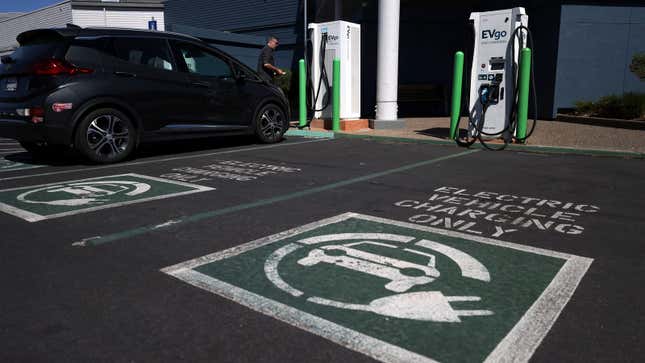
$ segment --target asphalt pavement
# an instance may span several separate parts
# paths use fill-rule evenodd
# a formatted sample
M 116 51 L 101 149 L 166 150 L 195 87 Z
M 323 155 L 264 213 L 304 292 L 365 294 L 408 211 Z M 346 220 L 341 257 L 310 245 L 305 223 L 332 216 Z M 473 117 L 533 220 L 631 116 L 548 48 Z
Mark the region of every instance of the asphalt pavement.
M 542 362 L 641 361 L 645 355 L 643 233 L 645 229 L 643 187 L 645 169 L 642 158 L 517 151 L 491 152 L 417 142 L 413 140 L 348 138 L 324 139 L 290 137 L 275 145 L 256 144 L 252 139 L 235 137 L 145 145 L 133 159 L 116 165 L 91 165 L 71 153 L 35 161 L 12 140 L 0 140 L 0 251 L 2 298 L 0 302 L 0 362 L 142 362 L 191 361 L 222 362 L 525 361 Z

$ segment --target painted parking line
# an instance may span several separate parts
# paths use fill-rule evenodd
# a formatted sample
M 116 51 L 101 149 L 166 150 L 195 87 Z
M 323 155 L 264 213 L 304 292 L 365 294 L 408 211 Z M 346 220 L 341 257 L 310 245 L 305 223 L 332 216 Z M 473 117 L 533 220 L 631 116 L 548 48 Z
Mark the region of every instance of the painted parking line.
M 21 179 L 62 174 L 100 170 L 115 168 L 121 168 L 129 166 L 142 165 L 167 162 L 170 161 L 181 160 L 204 157 L 218 155 L 222 155 L 242 152 L 260 150 L 291 146 L 313 143 L 331 141 L 327 139 L 317 139 L 315 140 L 311 140 L 296 142 L 274 144 L 270 145 L 246 148 L 190 155 L 150 160 L 120 163 L 95 167 L 82 168 L 49 172 L 45 173 L 15 176 L 4 178 L 0 178 L 0 181 L 4 181 Z
M 0 154 L 12 154 L 20 152 L 26 152 L 26 150 L 24 149 L 0 149 Z
M 0 190 L 0 211 L 16 216 L 30 222 L 34 222 L 89 212 L 131 204 L 163 199 L 214 190 L 214 188 L 131 173 L 32 186 Z
M 3 172 L 22 170 L 44 167 L 44 165 L 27 164 L 15 161 L 9 160 L 5 158 L 0 158 L 0 173 Z
M 203 212 L 185 217 L 179 220 L 173 220 L 171 224 L 166 225 L 162 224 L 149 225 L 106 235 L 88 237 L 73 243 L 76 246 L 95 246 L 110 242 L 140 235 L 153 231 L 157 231 L 161 228 L 183 224 L 196 222 L 223 215 L 272 204 L 335 189 L 357 183 L 373 179 L 392 174 L 401 172 L 436 163 L 450 159 L 468 155 L 476 152 L 479 150 L 469 150 L 466 151 L 406 165 L 400 167 L 345 180 L 318 187 L 265 199 L 225 208 Z
M 385 362 L 485 361 L 528 361 L 571 297 L 593 260 L 568 254 L 354 213 L 344 214 L 289 230 L 239 246 L 162 269 L 164 273 L 339 344 Z

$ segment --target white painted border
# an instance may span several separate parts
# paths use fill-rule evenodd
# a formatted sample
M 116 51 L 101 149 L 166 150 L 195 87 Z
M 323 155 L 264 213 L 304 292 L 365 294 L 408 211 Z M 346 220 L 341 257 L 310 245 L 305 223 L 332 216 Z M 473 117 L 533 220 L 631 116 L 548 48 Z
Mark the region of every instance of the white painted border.
M 411 362 L 430 363 L 434 360 L 352 330 L 216 279 L 193 270 L 196 267 L 235 256 L 254 249 L 324 226 L 353 218 L 444 235 L 566 260 L 563 266 L 543 292 L 508 334 L 488 356 L 486 362 L 510 361 L 515 362 L 528 361 L 550 329 L 575 290 L 594 259 L 569 254 L 446 230 L 349 212 L 246 243 L 229 249 L 204 256 L 161 269 L 161 271 L 190 284 L 219 295 L 267 315 L 328 339 L 343 346 L 384 362 Z
M 0 168 L 0 173 L 5 172 L 18 171 L 31 169 L 44 167 L 46 165 L 39 165 L 27 164 L 19 162 L 14 162 L 17 164 L 21 164 L 21 165 L 13 167 L 4 168 Z
M 22 152 L 26 153 L 27 152 L 26 150 L 21 148 L 16 148 L 18 149 L 0 149 L 0 154 L 5 155 L 5 154 L 9 155 L 10 154 L 14 154 Z
M 181 272 L 173 273 L 173 276 L 190 284 L 216 294 L 264 314 L 309 332 L 330 340 L 344 347 L 357 351 L 380 361 L 400 363 L 408 362 L 425 363 L 437 363 L 429 358 L 347 328 L 322 318 L 302 311 L 295 308 L 264 297 L 211 277 L 193 270 L 181 270 Z
M 10 214 L 30 222 L 34 222 L 95 211 L 156 200 L 164 199 L 196 193 L 215 190 L 215 188 L 160 178 L 143 175 L 135 173 L 120 174 L 59 182 L 6 189 L 0 190 L 0 193 L 4 192 L 45 187 L 47 186 L 110 178 L 116 178 L 126 176 L 149 180 L 191 188 L 194 190 L 161 195 L 159 196 L 103 205 L 94 207 L 78 209 L 71 211 L 48 215 L 41 215 L 21 209 L 5 203 L 0 203 L 0 212 Z

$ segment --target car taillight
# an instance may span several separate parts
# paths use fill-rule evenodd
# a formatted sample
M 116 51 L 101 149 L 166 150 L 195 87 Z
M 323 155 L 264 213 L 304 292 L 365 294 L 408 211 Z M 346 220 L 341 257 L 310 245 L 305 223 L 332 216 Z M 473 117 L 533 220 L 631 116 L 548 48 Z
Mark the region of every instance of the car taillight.
M 40 107 L 30 108 L 31 121 L 35 124 L 41 123 L 44 121 L 44 117 L 45 113 L 44 109 Z
M 44 120 L 45 110 L 41 107 L 34 107 L 30 108 L 26 108 L 16 109 L 17 114 L 21 116 L 30 117 L 32 123 L 36 124 L 44 122 Z
M 94 72 L 92 69 L 77 67 L 67 62 L 62 60 L 53 59 L 49 59 L 36 63 L 33 67 L 33 72 L 38 75 L 56 75 L 67 74 L 71 75 L 78 74 L 85 74 Z

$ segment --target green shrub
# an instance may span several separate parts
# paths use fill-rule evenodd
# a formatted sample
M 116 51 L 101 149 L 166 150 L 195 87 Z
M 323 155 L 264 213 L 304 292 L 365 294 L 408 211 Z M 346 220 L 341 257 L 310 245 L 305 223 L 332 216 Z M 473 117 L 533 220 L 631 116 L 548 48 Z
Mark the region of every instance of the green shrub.
M 291 115 L 297 115 L 298 97 L 298 84 L 297 73 L 295 73 L 297 79 L 293 79 L 294 72 L 288 69 L 284 69 L 285 74 L 281 76 L 277 76 L 274 80 L 275 84 L 282 89 L 286 96 L 289 101 Z
M 575 113 L 579 115 L 591 115 L 593 112 L 594 103 L 591 101 L 579 101 L 575 102 Z
M 645 118 L 645 94 L 639 93 L 627 93 L 623 95 L 623 103 L 625 107 L 631 118 Z
M 645 53 L 639 53 L 634 55 L 632 59 L 632 63 L 630 65 L 630 70 L 635 74 L 642 80 L 645 80 Z
M 275 84 L 282 89 L 287 96 L 290 95 L 291 79 L 292 75 L 292 71 L 290 70 L 285 70 L 285 74 L 281 76 L 277 76 L 275 79 Z
M 576 110 L 576 114 L 581 115 L 611 118 L 630 119 L 645 118 L 645 94 L 639 93 L 626 93 L 621 96 L 615 95 L 604 96 L 595 102 L 585 101 L 579 101 L 575 103 Z

